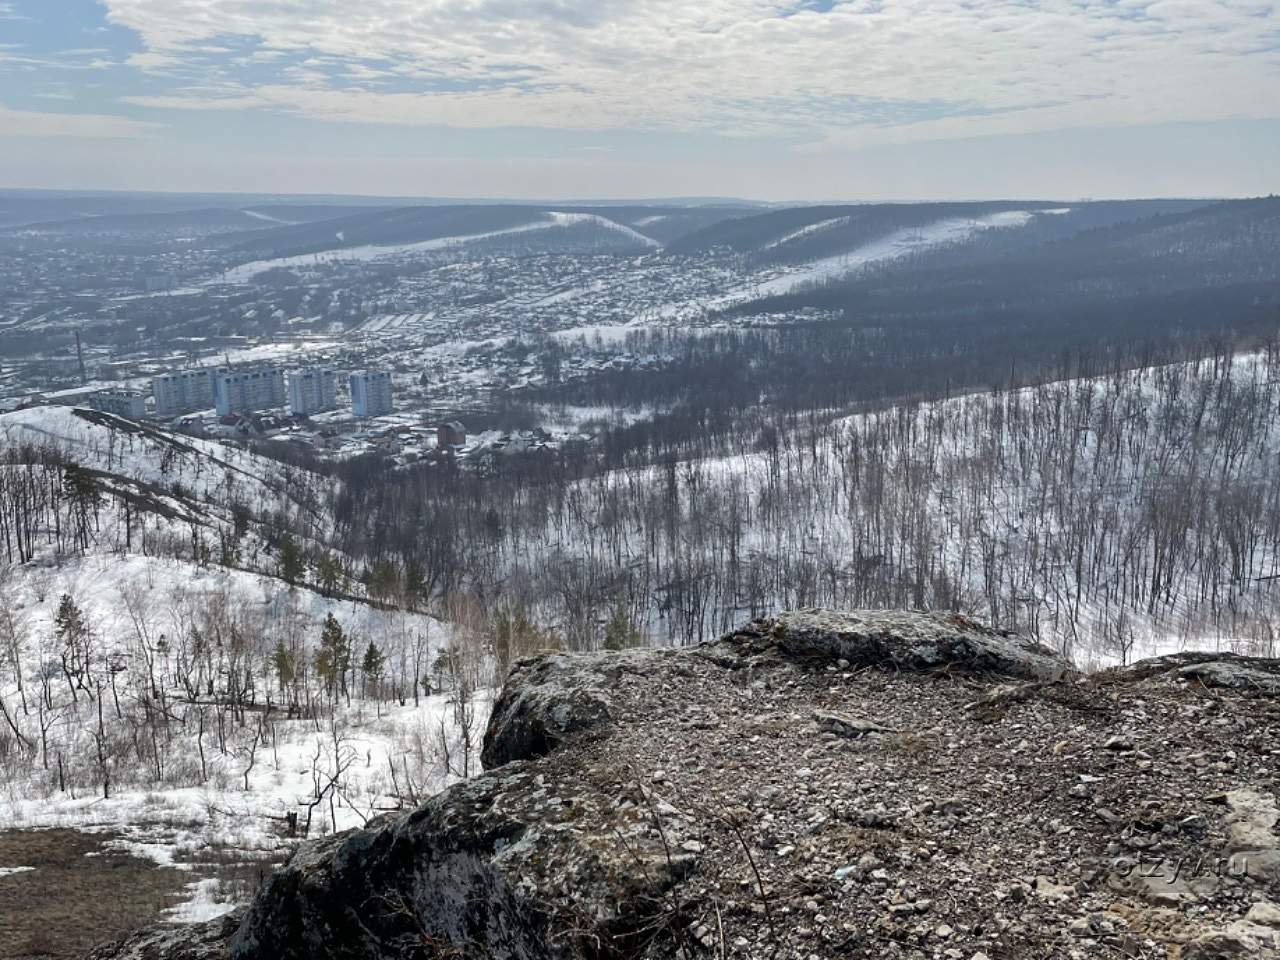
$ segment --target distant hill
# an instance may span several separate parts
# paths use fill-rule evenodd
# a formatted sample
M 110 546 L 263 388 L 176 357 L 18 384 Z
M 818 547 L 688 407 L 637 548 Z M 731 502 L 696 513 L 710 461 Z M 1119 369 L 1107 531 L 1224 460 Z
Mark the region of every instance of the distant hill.
M 1086 228 L 1202 207 L 1204 201 L 1141 201 L 1118 203 L 1067 204 L 1055 201 L 998 201 L 990 202 L 841 205 L 794 207 L 725 219 L 676 240 L 668 246 L 674 253 L 696 253 L 721 248 L 749 255 L 759 263 L 797 263 L 843 253 L 901 230 L 917 229 L 948 220 L 977 220 L 1021 212 L 1071 216 L 1071 220 L 1045 225 L 1053 236 L 1067 236 Z
M 721 207 L 549 206 L 485 204 L 481 205 L 415 206 L 360 211 L 338 217 L 276 227 L 241 238 L 226 248 L 235 259 L 246 260 L 297 256 L 365 246 L 391 246 L 449 240 L 485 239 L 492 235 L 554 227 L 570 228 L 519 238 L 525 252 L 580 252 L 585 249 L 606 249 L 622 252 L 655 248 L 743 212 L 742 208 Z M 292 207 L 274 207 L 253 211 L 284 219 L 293 211 Z M 594 226 L 594 234 L 584 246 L 583 230 Z

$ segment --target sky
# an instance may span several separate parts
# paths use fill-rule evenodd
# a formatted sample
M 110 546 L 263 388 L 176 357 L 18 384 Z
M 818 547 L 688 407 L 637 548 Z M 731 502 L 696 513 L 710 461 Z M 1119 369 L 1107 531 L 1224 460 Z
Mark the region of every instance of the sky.
M 1255 0 L 259 0 L 0 0 L 0 187 L 526 198 L 741 197 L 772 201 L 1262 195 L 1280 191 L 1280 4 Z

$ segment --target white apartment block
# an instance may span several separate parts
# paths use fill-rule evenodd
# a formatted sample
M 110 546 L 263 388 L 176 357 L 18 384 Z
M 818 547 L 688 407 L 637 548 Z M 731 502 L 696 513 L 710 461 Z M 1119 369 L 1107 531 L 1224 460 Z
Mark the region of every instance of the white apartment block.
M 232 413 L 247 413 L 282 407 L 286 402 L 285 378 L 283 368 L 263 367 L 241 370 L 221 371 L 214 381 L 214 396 L 217 413 L 222 416 Z
M 353 415 L 363 417 L 372 417 L 392 413 L 392 386 L 391 373 L 384 371 L 363 371 L 350 374 L 349 382 Z
M 336 375 L 333 369 L 314 367 L 290 371 L 288 379 L 288 391 L 290 412 L 295 416 L 306 416 L 332 409 L 336 404 Z
M 173 416 L 205 409 L 214 406 L 214 379 L 225 370 L 217 368 L 198 368 L 175 372 L 152 378 L 152 392 L 155 399 L 155 414 L 162 417 Z

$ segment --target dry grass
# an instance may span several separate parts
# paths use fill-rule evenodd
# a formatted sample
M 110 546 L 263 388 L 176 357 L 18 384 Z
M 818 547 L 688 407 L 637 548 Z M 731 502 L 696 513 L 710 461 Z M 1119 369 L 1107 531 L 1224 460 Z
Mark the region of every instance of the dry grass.
M 180 900 L 191 875 L 107 848 L 111 835 L 91 835 L 72 830 L 0 831 L 0 864 L 7 866 L 33 866 L 35 871 L 0 877 L 0 958 L 7 960 L 81 957 L 99 943 L 118 937 L 156 919 L 160 912 Z
M 36 870 L 0 877 L 0 960 L 59 960 L 83 957 L 91 948 L 161 920 L 164 911 L 189 898 L 188 885 L 201 878 L 217 877 L 223 897 L 240 902 L 250 899 L 276 864 L 269 860 L 247 861 L 245 852 L 229 848 L 205 847 L 189 871 L 160 866 L 109 846 L 112 834 L 88 834 L 69 829 L 0 831 L 0 866 L 32 866 Z

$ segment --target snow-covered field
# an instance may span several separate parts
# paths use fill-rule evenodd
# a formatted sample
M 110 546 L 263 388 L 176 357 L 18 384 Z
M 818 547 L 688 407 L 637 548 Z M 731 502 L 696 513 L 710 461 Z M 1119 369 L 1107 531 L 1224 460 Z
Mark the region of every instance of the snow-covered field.
M 241 496 L 254 503 L 273 502 L 282 491 L 299 488 L 294 476 L 285 466 L 241 448 L 207 440 L 174 435 L 106 415 L 100 415 L 66 406 L 39 406 L 0 415 L 0 445 L 11 447 L 30 444 L 53 447 L 78 464 L 158 487 L 180 486 L 202 500 L 223 503 Z

